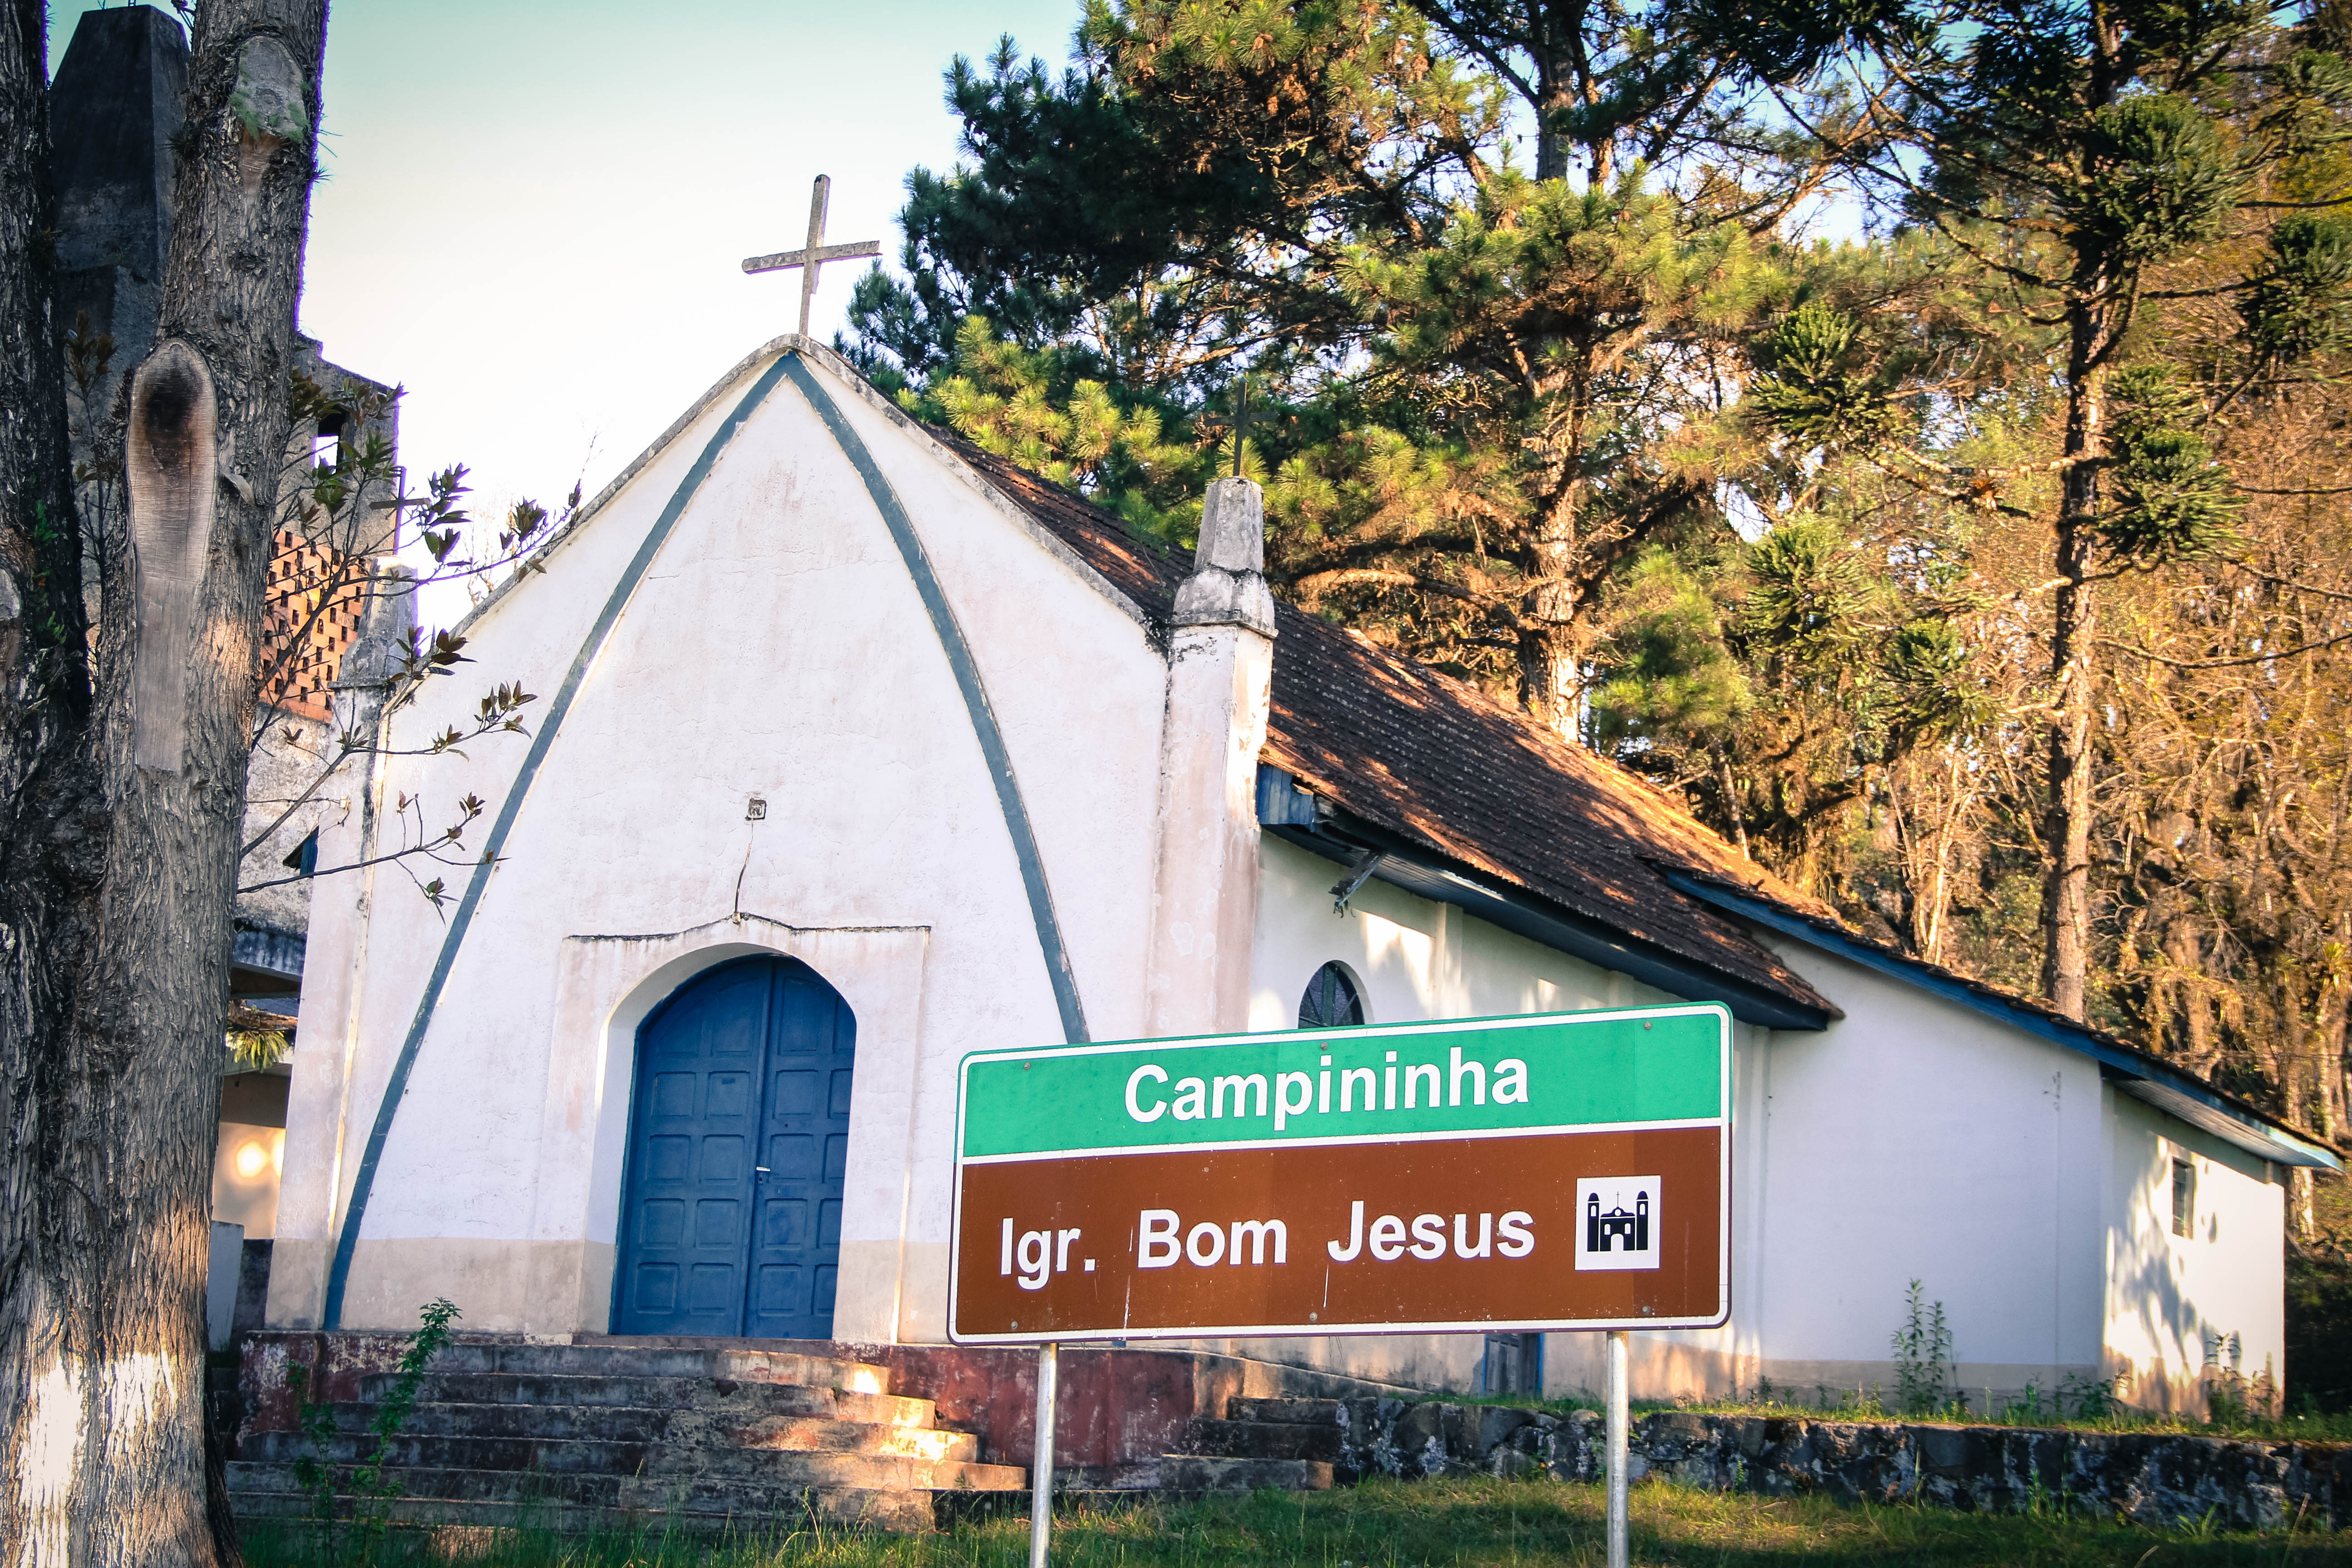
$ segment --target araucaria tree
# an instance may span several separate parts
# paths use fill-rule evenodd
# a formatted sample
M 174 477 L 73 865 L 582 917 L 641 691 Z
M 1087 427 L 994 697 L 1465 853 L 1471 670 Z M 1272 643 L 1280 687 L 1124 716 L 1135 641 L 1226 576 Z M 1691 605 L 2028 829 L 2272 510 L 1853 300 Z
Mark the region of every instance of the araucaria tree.
M 194 16 L 185 132 L 174 148 L 176 208 L 155 350 L 133 374 L 126 445 L 128 523 L 101 541 L 97 626 L 87 624 L 52 270 L 44 5 L 34 0 L 0 5 L 0 1089 L 7 1095 L 0 1152 L 0 1557 L 58 1564 L 208 1564 L 236 1556 L 223 1499 L 205 1484 L 203 1295 L 230 931 L 263 606 L 289 427 L 295 314 L 316 149 L 326 0 L 205 0 Z
M 2102 677 L 2101 584 L 2132 570 L 2222 552 L 2239 503 L 2209 437 L 2231 404 L 2319 345 L 2313 332 L 2342 291 L 2352 230 L 2336 216 L 2348 194 L 2324 165 L 2352 101 L 2352 74 L 2340 57 L 2247 0 L 2184 5 L 2167 0 L 1942 0 L 1938 5 L 1887 8 L 1853 31 L 1852 61 L 1885 133 L 1860 145 L 1887 150 L 1857 164 L 1868 190 L 1949 246 L 1949 266 L 2004 314 L 2022 380 L 2040 374 L 2055 392 L 2046 450 L 1994 471 L 1911 470 L 1949 499 L 1995 509 L 2005 500 L 2049 518 L 2046 580 L 2011 587 L 2049 600 L 2042 711 L 2042 990 L 2063 1013 L 2084 1018 L 2092 957 L 2095 737 Z M 2189 297 L 2231 300 L 2239 308 L 2238 331 L 2198 352 L 2230 374 L 2200 388 L 2185 384 L 2146 326 L 2150 307 Z M 1842 401 L 1883 394 L 1834 353 L 1787 377 L 1794 405 L 1819 420 Z M 1924 440 L 1953 411 L 1916 403 L 1906 435 Z M 2038 473 L 2055 489 L 2045 502 L 2011 487 Z

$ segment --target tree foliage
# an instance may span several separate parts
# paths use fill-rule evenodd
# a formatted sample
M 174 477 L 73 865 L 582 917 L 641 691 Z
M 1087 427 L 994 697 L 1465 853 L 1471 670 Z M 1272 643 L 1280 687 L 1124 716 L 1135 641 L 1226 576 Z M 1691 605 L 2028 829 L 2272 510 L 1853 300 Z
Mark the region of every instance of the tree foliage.
M 949 73 L 967 161 L 910 176 L 904 277 L 865 280 L 848 347 L 917 410 L 1115 509 L 1140 531 L 1187 542 L 1206 479 L 1233 460 L 1235 381 L 1256 387 L 1241 465 L 1266 486 L 1269 575 L 1295 603 L 1486 686 L 1683 797 L 1739 845 L 1884 940 L 2126 1032 L 2331 1137 L 2341 1121 L 2352 957 L 2352 760 L 2332 713 L 2352 699 L 2347 354 L 2352 349 L 2352 88 L 2339 13 L 2157 0 L 1570 6 L 1520 0 L 1265 4 L 1261 0 L 1094 0 L 1061 77 L 1013 50 Z

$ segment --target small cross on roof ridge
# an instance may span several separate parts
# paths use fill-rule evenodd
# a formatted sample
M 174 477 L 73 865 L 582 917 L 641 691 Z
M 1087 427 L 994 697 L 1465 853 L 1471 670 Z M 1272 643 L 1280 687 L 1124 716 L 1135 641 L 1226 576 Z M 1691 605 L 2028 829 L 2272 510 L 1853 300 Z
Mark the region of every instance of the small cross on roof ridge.
M 814 181 L 806 244 L 803 249 L 744 258 L 741 267 L 747 275 L 801 267 L 803 272 L 798 333 L 804 339 L 809 331 L 814 295 L 822 266 L 828 261 L 880 257 L 879 241 L 858 241 L 828 246 L 824 243 L 830 184 L 829 175 L 819 174 Z

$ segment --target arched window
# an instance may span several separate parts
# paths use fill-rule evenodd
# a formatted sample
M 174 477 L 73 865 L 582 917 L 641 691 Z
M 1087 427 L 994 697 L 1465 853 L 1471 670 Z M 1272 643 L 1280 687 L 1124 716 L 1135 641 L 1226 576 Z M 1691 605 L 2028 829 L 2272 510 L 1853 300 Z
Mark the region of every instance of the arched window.
M 1361 997 L 1354 979 L 1341 964 L 1328 962 L 1315 973 L 1301 1000 L 1298 1012 L 1298 1027 L 1308 1028 L 1360 1026 L 1366 1021 Z

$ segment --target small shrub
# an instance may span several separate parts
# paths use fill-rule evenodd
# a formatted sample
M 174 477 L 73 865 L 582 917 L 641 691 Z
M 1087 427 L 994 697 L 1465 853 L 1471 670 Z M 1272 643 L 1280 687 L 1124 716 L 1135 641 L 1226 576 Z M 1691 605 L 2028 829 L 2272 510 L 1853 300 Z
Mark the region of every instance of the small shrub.
M 1906 1296 L 1905 1324 L 1893 1335 L 1892 1347 L 1896 1374 L 1896 1403 L 1900 1414 L 1916 1415 L 1937 1414 L 1951 1405 L 1955 1396 L 1949 1390 L 1953 1381 L 1952 1338 L 1941 1301 L 1925 1302 L 1921 1280 L 1912 1279 Z

